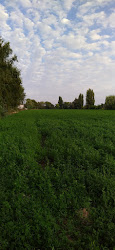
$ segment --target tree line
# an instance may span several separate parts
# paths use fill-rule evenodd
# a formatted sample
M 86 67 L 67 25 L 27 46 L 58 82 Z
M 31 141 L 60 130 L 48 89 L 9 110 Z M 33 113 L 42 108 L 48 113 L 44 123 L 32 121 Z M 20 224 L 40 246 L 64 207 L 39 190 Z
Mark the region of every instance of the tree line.
M 50 102 L 38 102 L 33 99 L 26 99 L 25 108 L 30 109 L 106 109 L 111 110 L 111 109 L 115 110 L 115 96 L 110 96 L 106 97 L 104 105 L 103 103 L 99 105 L 95 105 L 95 98 L 94 91 L 90 89 L 88 89 L 86 93 L 86 103 L 84 106 L 84 98 L 83 94 L 80 93 L 77 99 L 76 97 L 73 102 L 64 102 L 61 96 L 59 96 L 58 103 L 55 105 L 54 105 Z

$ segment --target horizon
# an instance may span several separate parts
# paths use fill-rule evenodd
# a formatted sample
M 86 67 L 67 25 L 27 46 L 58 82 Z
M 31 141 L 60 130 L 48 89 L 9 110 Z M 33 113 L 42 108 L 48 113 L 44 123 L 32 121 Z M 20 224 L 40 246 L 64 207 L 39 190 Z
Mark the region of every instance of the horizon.
M 64 102 L 71 102 L 78 97 L 81 92 L 84 96 L 84 104 L 86 99 L 86 92 L 89 88 L 94 90 L 95 98 L 95 104 L 98 105 L 105 102 L 106 96 L 115 95 L 115 3 L 111 0 L 97 0 L 93 1 L 89 0 L 80 0 L 79 2 L 75 0 L 52 0 L 49 1 L 45 0 L 16 0 L 2 1 L 0 0 L 0 35 L 4 40 L 5 42 L 9 41 L 14 54 L 16 54 L 18 58 L 18 62 L 16 65 L 21 71 L 22 82 L 26 95 L 26 99 L 33 99 L 39 102 L 44 101 L 44 102 L 48 101 L 54 104 L 58 102 L 59 95 L 62 97 Z

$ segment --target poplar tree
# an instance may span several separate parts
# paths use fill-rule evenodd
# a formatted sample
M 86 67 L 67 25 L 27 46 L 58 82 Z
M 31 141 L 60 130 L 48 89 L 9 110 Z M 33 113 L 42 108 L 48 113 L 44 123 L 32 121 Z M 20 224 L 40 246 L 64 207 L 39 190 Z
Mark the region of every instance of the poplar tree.
M 63 107 L 63 100 L 61 96 L 59 96 L 58 105 L 59 103 L 59 108 L 62 109 Z
M 86 93 L 86 107 L 88 108 L 92 108 L 90 107 L 94 106 L 95 101 L 94 97 L 94 93 L 93 90 L 89 89 L 88 89 Z

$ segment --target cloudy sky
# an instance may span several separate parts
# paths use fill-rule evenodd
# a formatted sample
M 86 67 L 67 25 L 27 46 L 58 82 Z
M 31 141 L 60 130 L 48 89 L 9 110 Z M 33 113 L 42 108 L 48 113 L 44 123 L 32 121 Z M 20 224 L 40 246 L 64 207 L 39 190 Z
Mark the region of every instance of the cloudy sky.
M 18 68 L 21 69 L 21 75 L 26 94 L 26 98 L 31 98 L 37 101 L 50 101 L 54 104 L 58 102 L 59 94 L 63 99 L 65 101 L 72 101 L 78 97 L 79 93 L 83 93 L 85 98 L 87 89 L 92 88 L 95 94 L 96 104 L 104 103 L 106 96 L 115 94 L 115 0 L 0 0 L 0 35 L 5 41 L 9 41 L 14 53 L 18 56 Z

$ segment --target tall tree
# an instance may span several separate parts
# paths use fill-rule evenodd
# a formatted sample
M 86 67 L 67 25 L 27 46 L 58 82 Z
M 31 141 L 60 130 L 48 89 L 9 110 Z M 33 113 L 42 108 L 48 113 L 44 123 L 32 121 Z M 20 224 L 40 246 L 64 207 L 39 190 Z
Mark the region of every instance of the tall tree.
M 83 98 L 83 94 L 80 93 L 78 98 L 79 108 L 80 109 L 84 108 L 83 107 L 83 102 L 84 102 Z
M 17 59 L 16 55 L 12 56 L 13 52 L 11 48 L 10 49 L 10 44 L 9 42 L 5 43 L 0 37 L 0 96 L 1 106 L 6 109 L 13 108 L 17 107 L 19 104 L 23 102 L 25 96 L 24 92 L 24 88 L 23 88 L 21 79 L 20 74 L 20 72 L 14 64 L 15 61 L 17 61 Z
M 73 100 L 73 105 L 74 109 L 82 109 L 83 107 L 83 94 L 80 93 L 78 99 L 76 97 L 74 101 Z
M 94 93 L 93 90 L 89 89 L 88 89 L 86 93 L 86 106 L 87 108 L 91 108 L 91 106 L 94 106 L 95 101 L 94 97 Z
M 108 109 L 114 109 L 115 111 L 115 96 L 111 96 L 113 95 L 106 97 L 105 102 L 105 108 Z
M 59 108 L 62 109 L 63 107 L 63 100 L 61 96 L 59 96 L 58 105 L 59 103 Z
M 75 100 L 73 102 L 73 108 L 75 109 L 79 109 L 79 102 L 77 98 L 75 98 Z

